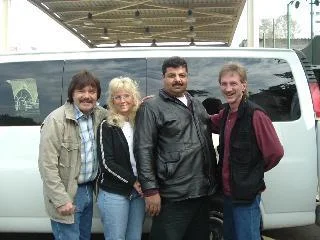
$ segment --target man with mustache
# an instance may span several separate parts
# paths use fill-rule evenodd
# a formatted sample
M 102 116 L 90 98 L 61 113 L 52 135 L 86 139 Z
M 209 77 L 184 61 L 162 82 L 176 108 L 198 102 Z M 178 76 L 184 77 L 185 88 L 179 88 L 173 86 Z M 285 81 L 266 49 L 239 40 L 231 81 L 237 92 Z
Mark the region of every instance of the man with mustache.
M 265 190 L 264 172 L 268 171 L 277 165 L 283 156 L 284 151 L 274 128 L 271 120 L 263 109 L 248 99 L 247 73 L 244 67 L 237 63 L 228 63 L 223 66 L 219 74 L 220 89 L 227 102 L 224 108 L 217 114 L 211 116 L 212 124 L 214 132 L 220 134 L 219 145 L 218 150 L 219 154 L 218 175 L 218 181 L 222 182 L 222 189 L 224 196 L 223 216 L 224 240 L 261 240 L 260 225 L 261 215 L 259 206 L 261 197 L 261 192 Z
M 93 183 L 97 175 L 98 169 L 98 163 L 96 157 L 96 142 L 95 137 L 97 128 L 100 123 L 106 116 L 106 110 L 96 105 L 101 93 L 100 81 L 87 71 L 82 71 L 72 77 L 68 90 L 68 99 L 65 104 L 49 114 L 44 121 L 41 127 L 41 133 L 38 164 L 43 183 L 45 206 L 48 214 L 51 220 L 51 225 L 53 233 L 55 239 L 64 240 L 89 240 L 91 237 L 91 230 L 93 210 Z
M 186 61 L 179 57 L 172 57 L 165 60 L 162 66 L 163 80 L 163 89 L 159 90 L 159 95 L 143 102 L 137 114 L 134 147 L 137 164 L 138 176 L 145 197 L 147 213 L 154 217 L 150 236 L 151 240 L 162 240 L 193 239 L 205 240 L 209 239 L 208 214 L 208 196 L 215 192 L 214 172 L 216 165 L 216 159 L 210 129 L 210 119 L 201 102 L 194 98 L 187 92 L 188 74 L 188 69 Z

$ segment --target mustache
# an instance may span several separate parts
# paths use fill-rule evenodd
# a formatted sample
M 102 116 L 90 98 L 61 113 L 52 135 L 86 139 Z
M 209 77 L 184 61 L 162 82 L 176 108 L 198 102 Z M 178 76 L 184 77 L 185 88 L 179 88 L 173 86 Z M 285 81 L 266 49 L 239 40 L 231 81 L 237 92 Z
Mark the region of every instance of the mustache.
M 92 100 L 85 98 L 83 99 L 81 99 L 80 102 L 87 102 L 92 103 Z
M 171 85 L 173 86 L 183 86 L 183 84 L 178 82 L 176 82 Z

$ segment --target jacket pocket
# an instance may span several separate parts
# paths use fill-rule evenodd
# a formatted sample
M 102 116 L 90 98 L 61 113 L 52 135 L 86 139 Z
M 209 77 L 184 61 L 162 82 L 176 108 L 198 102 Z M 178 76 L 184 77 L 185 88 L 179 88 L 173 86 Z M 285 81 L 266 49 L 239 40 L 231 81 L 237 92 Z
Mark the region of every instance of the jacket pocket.
M 68 142 L 64 142 L 61 144 L 60 159 L 59 157 L 58 167 L 60 175 L 63 181 L 64 180 L 70 179 L 69 178 L 71 170 L 71 167 L 76 167 L 72 165 L 77 161 L 79 152 L 79 144 L 75 143 Z
M 166 152 L 164 153 L 159 155 L 158 168 L 158 173 L 160 178 L 163 179 L 168 179 L 172 177 L 176 172 L 177 168 L 179 164 L 180 156 L 180 152 Z
M 246 142 L 244 143 L 235 143 L 231 145 L 231 151 L 232 155 L 229 157 L 231 157 L 231 161 L 235 162 L 238 165 L 243 166 L 248 164 L 250 159 L 248 156 L 250 157 L 250 143 Z

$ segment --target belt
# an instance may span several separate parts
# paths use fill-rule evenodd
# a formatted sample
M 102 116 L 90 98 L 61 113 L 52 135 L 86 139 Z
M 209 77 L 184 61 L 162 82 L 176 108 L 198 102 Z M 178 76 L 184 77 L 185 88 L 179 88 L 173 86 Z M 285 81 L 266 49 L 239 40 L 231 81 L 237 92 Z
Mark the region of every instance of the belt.
M 84 186 L 89 185 L 93 185 L 94 181 L 88 181 L 90 182 L 78 183 L 78 186 Z

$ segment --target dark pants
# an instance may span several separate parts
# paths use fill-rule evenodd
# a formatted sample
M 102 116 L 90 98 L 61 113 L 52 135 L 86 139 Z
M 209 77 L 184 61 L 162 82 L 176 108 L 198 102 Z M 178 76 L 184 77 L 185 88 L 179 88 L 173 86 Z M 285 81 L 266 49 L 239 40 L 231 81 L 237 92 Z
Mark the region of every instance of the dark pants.
M 162 198 L 161 210 L 159 215 L 153 218 L 153 222 L 150 235 L 151 240 L 209 240 L 209 225 L 208 202 L 208 197 L 201 197 L 199 198 L 191 199 L 180 201 L 172 202 Z

